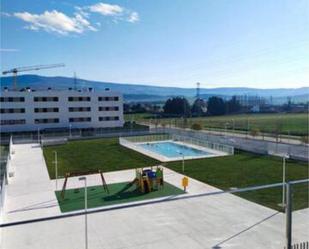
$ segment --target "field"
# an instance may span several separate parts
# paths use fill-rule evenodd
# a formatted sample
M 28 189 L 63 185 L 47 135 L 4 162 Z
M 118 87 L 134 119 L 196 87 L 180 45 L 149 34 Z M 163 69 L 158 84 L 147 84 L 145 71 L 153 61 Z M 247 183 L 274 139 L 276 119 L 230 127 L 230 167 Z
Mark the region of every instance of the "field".
M 274 157 L 266 156 L 261 156 L 250 153 L 241 152 L 233 156 L 212 158 L 206 159 L 186 161 L 185 164 L 185 174 L 193 178 L 224 190 L 228 190 L 231 188 L 241 188 L 251 186 L 282 182 L 282 160 Z M 281 202 L 282 194 L 282 187 L 248 192 L 239 194 L 241 197 L 261 204 L 280 211 L 280 209 L 277 204 Z M 289 160 L 291 161 L 287 161 L 286 174 L 287 181 L 308 178 L 308 164 L 297 162 Z M 309 185 L 302 184 L 296 187 L 294 193 L 294 209 L 300 209 L 308 207 L 309 195 Z M 182 166 L 181 162 L 173 162 L 168 164 L 168 167 L 178 172 L 182 173 Z
M 238 131 L 245 131 L 249 130 L 257 129 L 262 132 L 273 133 L 277 131 L 281 134 L 299 135 L 300 136 L 304 135 L 308 135 L 308 113 L 302 113 L 300 114 L 250 114 L 232 115 L 228 115 L 212 117 L 192 118 L 188 118 L 188 122 L 187 126 L 190 127 L 193 123 L 197 123 L 201 124 L 203 128 L 211 128 L 226 129 Z M 129 114 L 131 115 L 126 115 L 126 119 L 129 120 L 133 119 L 137 121 L 143 121 L 148 122 L 151 120 L 154 125 L 155 122 L 155 117 L 150 114 Z M 164 118 L 162 119 L 156 119 L 160 124 L 170 125 L 183 126 L 183 122 L 181 118 L 176 119 L 174 118 Z
M 191 177 L 219 188 L 226 190 L 235 187 L 239 188 L 258 185 L 277 183 L 282 181 L 282 163 L 280 159 L 268 156 L 261 156 L 250 153 L 239 152 L 235 155 L 227 157 L 210 158 L 206 159 L 185 161 L 185 174 Z M 112 138 L 110 139 L 103 139 L 79 141 L 70 142 L 65 145 L 53 146 L 44 148 L 44 154 L 47 164 L 50 177 L 54 179 L 53 151 L 57 151 L 58 155 L 59 175 L 64 175 L 65 172 L 82 171 L 89 169 L 100 169 L 104 171 L 112 171 L 154 165 L 158 164 L 158 162 L 134 151 L 121 147 L 118 143 L 118 139 Z M 282 191 L 280 187 L 276 189 L 269 189 L 244 193 L 240 195 L 244 198 L 278 210 L 281 209 L 276 205 L 281 202 Z M 287 180 L 303 179 L 308 178 L 308 164 L 294 161 L 287 161 Z M 308 206 L 308 184 L 295 188 L 294 194 L 294 209 L 300 209 Z M 181 172 L 181 162 L 173 162 L 164 165 L 176 171 Z
M 162 197 L 167 196 L 183 194 L 184 191 L 168 183 L 164 183 L 164 188 L 148 193 L 144 194 L 139 192 L 134 185 L 127 189 L 126 188 L 129 182 L 124 182 L 122 183 L 108 184 L 109 194 L 104 191 L 102 186 L 93 186 L 87 188 L 88 202 L 88 207 L 92 208 L 109 205 L 113 205 L 117 204 L 150 199 Z M 59 204 L 60 208 L 62 212 L 76 211 L 77 210 L 84 209 L 84 188 L 80 189 L 74 189 L 66 190 L 65 197 L 63 200 L 61 197 L 61 191 L 57 191 L 56 194 Z M 122 190 L 126 189 L 125 191 Z
M 68 172 L 94 170 L 101 169 L 103 172 L 142 167 L 145 166 L 155 165 L 159 162 L 155 160 L 118 145 L 118 139 L 113 138 L 111 139 L 99 139 L 74 141 L 64 145 L 44 147 L 44 156 L 48 166 L 48 171 L 51 179 L 55 177 L 55 170 L 53 162 L 54 158 L 54 151 L 57 151 L 58 157 L 58 175 L 63 176 Z

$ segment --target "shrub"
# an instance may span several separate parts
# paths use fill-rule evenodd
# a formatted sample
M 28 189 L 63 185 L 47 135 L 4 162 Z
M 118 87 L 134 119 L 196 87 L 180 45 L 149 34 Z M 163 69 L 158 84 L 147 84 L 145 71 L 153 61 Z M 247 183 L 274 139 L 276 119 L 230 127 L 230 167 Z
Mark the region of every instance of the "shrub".
M 301 138 L 301 142 L 305 144 L 308 144 L 309 142 L 309 136 L 302 136 Z
M 259 135 L 260 134 L 260 130 L 256 128 L 252 129 L 250 132 L 251 136 L 255 136 L 254 137 Z
M 201 124 L 197 123 L 195 123 L 191 125 L 191 129 L 196 130 L 202 130 L 202 128 Z

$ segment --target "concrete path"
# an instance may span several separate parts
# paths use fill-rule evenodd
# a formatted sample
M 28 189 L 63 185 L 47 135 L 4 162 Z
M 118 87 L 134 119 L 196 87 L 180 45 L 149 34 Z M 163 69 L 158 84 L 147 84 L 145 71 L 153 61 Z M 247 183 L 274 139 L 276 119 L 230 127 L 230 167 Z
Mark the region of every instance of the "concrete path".
M 8 170 L 14 172 L 14 176 L 9 178 L 9 183 L 7 187 L 6 197 L 4 209 L 3 222 L 9 222 L 23 220 L 31 218 L 45 217 L 47 216 L 60 214 L 60 210 L 55 196 L 53 190 L 53 185 L 50 181 L 42 151 L 38 144 L 22 144 L 18 145 L 13 145 L 13 149 L 14 153 L 11 162 L 11 169 Z
M 223 248 L 259 248 L 282 249 L 285 241 L 285 215 L 273 210 L 248 201 L 231 194 L 221 194 L 197 198 L 180 200 L 98 213 L 88 214 L 88 223 L 89 249 L 140 249 L 144 248 L 177 249 L 187 248 L 200 249 L 210 248 L 214 249 Z M 54 194 L 55 186 L 55 181 L 50 181 L 48 175 L 41 148 L 35 145 L 14 145 L 15 154 L 12 160 L 12 164 L 15 170 L 15 176 L 10 179 L 5 208 L 5 222 L 61 214 Z M 85 216 L 79 216 L 2 228 L 2 248 L 9 249 L 31 248 L 80 249 L 85 248 L 84 243 L 85 225 L 84 221 Z M 305 209 L 293 213 L 293 242 L 307 241 L 309 232 L 309 209 Z M 134 170 L 124 170 L 104 174 L 108 183 L 128 181 L 134 179 Z M 190 178 L 187 196 L 191 194 L 216 192 L 218 189 Z M 171 170 L 165 168 L 165 180 L 179 187 L 183 176 Z M 101 178 L 97 175 L 87 176 L 89 185 L 95 185 L 100 184 Z M 69 179 L 68 188 L 80 187 L 80 183 L 76 177 Z M 61 186 L 63 180 L 59 180 L 57 186 Z

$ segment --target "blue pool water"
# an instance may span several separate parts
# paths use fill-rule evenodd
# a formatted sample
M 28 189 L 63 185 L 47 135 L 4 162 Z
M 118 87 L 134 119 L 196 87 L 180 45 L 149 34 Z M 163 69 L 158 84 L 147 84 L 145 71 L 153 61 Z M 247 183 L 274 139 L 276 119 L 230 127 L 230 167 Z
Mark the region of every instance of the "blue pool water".
M 169 158 L 180 157 L 182 157 L 182 152 L 186 158 L 186 156 L 193 157 L 198 157 L 203 156 L 211 154 L 210 153 L 187 146 L 178 144 L 177 143 L 171 142 L 165 141 L 167 142 L 146 143 L 140 144 L 138 146 L 150 151 Z

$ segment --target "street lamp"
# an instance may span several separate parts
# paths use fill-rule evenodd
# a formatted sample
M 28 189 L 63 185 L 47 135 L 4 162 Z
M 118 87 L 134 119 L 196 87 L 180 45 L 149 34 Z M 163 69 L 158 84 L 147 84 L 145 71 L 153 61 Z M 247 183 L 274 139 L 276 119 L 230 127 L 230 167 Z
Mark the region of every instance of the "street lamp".
M 286 159 L 290 158 L 288 154 L 285 155 L 283 155 L 282 160 L 282 171 L 283 169 L 282 176 L 283 176 L 282 179 L 283 183 L 282 188 L 282 207 L 285 207 L 285 191 L 286 185 L 285 187 L 286 179 Z
M 38 128 L 37 133 L 38 140 L 38 144 L 40 144 L 40 128 Z
M 71 139 L 72 135 L 72 124 L 69 124 L 69 136 Z
M 225 124 L 225 135 L 227 135 L 227 128 L 229 125 L 229 123 L 227 121 Z
M 84 192 L 85 208 L 85 249 L 88 249 L 88 235 L 87 218 L 87 178 L 85 177 L 80 177 L 78 178 L 80 181 L 84 181 Z
M 179 152 L 180 155 L 182 155 L 182 171 L 184 174 L 185 169 L 184 160 L 184 153 L 183 152 Z
M 58 189 L 57 185 L 58 186 L 57 182 L 58 176 L 58 164 L 57 155 L 57 151 L 54 151 L 54 157 L 55 171 L 56 186 L 56 190 Z

